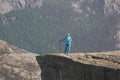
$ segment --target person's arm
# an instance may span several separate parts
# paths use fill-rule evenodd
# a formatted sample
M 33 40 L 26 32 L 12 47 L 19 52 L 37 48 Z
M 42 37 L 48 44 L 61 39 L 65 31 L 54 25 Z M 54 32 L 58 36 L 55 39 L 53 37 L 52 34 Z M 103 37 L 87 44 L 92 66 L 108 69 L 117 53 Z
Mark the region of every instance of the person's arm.
M 60 40 L 60 42 L 61 42 L 66 40 L 66 36 L 65 38 Z

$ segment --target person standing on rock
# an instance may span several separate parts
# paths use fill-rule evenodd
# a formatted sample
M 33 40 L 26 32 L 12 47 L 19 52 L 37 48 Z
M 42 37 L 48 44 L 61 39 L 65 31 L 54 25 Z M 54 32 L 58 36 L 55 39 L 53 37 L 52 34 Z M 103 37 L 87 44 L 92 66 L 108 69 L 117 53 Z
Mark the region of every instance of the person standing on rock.
M 64 53 L 65 53 L 69 54 L 70 52 L 71 46 L 72 38 L 70 34 L 71 33 L 67 33 L 67 35 L 64 39 L 60 40 L 60 42 L 65 41 L 66 44 Z

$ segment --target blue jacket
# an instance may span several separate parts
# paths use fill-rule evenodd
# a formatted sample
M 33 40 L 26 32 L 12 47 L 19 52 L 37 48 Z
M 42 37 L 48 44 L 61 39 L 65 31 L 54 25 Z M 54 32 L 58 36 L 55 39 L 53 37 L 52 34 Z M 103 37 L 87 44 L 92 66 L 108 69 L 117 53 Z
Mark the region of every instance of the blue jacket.
M 67 36 L 61 41 L 64 41 L 65 39 L 66 43 L 67 44 L 71 44 L 72 40 L 71 36 Z

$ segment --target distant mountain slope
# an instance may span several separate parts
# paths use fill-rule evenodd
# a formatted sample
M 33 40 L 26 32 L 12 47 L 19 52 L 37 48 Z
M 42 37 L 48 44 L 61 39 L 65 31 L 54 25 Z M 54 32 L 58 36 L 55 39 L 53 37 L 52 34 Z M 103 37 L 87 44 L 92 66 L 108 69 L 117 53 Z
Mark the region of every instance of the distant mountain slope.
M 49 1 L 51 2 L 52 2 L 56 4 L 57 5 L 61 4 L 65 4 L 62 2 L 70 2 L 73 9 L 73 11 L 80 13 L 81 13 L 87 16 L 88 14 L 88 16 L 90 15 L 94 15 L 99 13 L 100 15 L 100 13 L 108 15 L 111 14 L 115 14 L 115 13 L 119 14 L 120 12 L 120 1 L 118 0 L 72 0 L 68 1 L 60 0 L 62 1 L 54 0 Z M 47 1 L 48 3 L 50 2 L 47 0 L 0 0 L 0 13 L 2 14 L 7 13 L 13 10 L 23 9 L 28 8 L 40 8 L 43 3 Z M 61 6 L 65 7 L 63 5 Z
M 103 51 L 116 50 L 120 49 L 120 39 L 119 32 L 120 20 L 119 7 L 120 1 L 116 0 L 112 1 L 112 0 L 65 0 L 44 0 L 40 2 L 42 2 L 42 6 L 40 8 L 36 8 L 36 6 L 34 9 L 28 6 L 27 8 L 21 10 L 21 9 L 16 11 L 12 11 L 8 13 L 0 15 L 0 38 L 7 41 L 12 44 L 25 49 L 36 53 L 45 54 L 50 53 L 63 52 L 64 50 L 64 43 L 60 44 L 59 42 L 61 38 L 62 40 L 66 34 L 66 33 L 70 32 L 73 38 L 72 47 L 72 52 L 86 52 Z M 33 0 L 30 0 L 31 3 L 28 2 L 28 0 L 24 0 L 30 4 L 31 5 Z M 15 0 L 18 1 L 22 1 L 20 0 Z M 38 4 L 36 2 L 33 2 L 34 3 Z M 61 47 L 63 48 L 61 50 L 60 46 Z
M 40 8 L 42 4 L 42 0 L 0 0 L 0 14 L 4 14 L 14 10 L 24 9 L 27 8 Z
M 74 12 L 77 12 L 86 16 L 87 17 L 94 15 L 98 15 L 97 16 L 105 14 L 103 15 L 107 15 L 120 14 L 120 1 L 118 0 L 71 0 L 72 5 Z

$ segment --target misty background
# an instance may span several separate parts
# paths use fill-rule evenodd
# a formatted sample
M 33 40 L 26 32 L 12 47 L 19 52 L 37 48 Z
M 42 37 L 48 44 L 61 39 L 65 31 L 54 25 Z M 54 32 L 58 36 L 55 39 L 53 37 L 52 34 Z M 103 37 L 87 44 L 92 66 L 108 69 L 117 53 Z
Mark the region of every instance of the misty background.
M 64 38 L 68 32 L 72 34 L 71 35 L 73 39 L 71 50 L 71 52 L 99 52 L 104 51 L 119 50 L 120 48 L 120 1 L 116 0 L 34 0 L 29 0 L 31 1 L 25 0 L 15 0 L 17 1 L 9 0 L 10 1 L 4 0 L 5 1 L 0 0 L 0 4 L 5 4 L 2 6 L 0 6 L 0 39 L 4 40 L 16 46 L 29 51 L 40 54 L 56 53 L 63 52 L 64 50 L 64 42 L 60 44 L 60 40 Z

